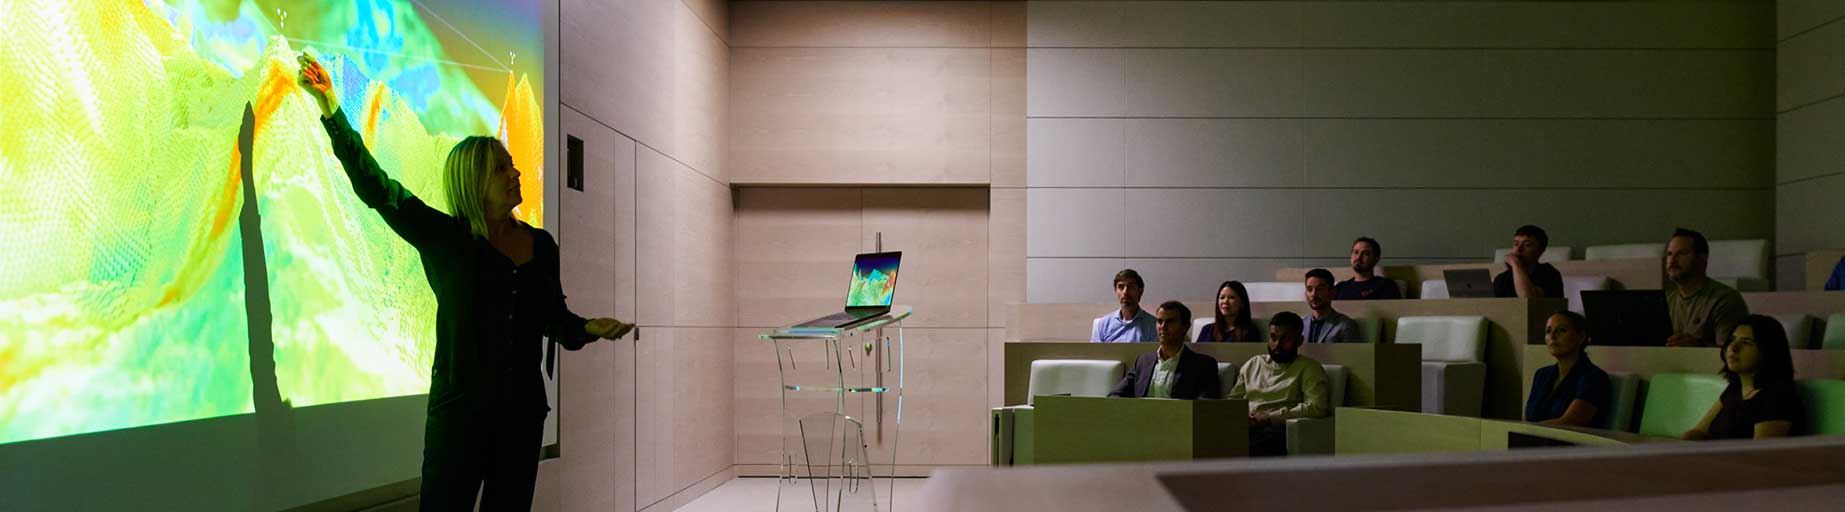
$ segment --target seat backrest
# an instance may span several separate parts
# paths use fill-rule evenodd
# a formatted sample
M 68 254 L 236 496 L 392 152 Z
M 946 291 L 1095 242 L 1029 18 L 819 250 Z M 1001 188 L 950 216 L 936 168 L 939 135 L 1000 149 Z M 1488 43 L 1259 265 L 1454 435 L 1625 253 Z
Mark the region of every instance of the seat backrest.
M 1820 344 L 1820 348 L 1827 349 L 1845 349 L 1845 313 L 1828 315 Z
M 1585 290 L 1605 290 L 1609 288 L 1610 280 L 1607 276 L 1563 276 L 1564 297 L 1568 300 L 1568 309 L 1574 312 L 1583 313 L 1581 297 L 1581 292 Z
M 1640 259 L 1638 258 L 1659 259 L 1664 257 L 1665 243 L 1638 243 L 1636 244 L 1621 244 L 1590 246 L 1585 249 L 1585 260 Z
M 1380 343 L 1382 340 L 1382 319 L 1378 318 L 1355 318 L 1354 321 L 1359 325 L 1359 333 L 1361 341 L 1369 343 Z
M 1451 297 L 1445 280 L 1438 279 L 1421 281 L 1419 299 L 1447 299 Z
M 1573 248 L 1569 246 L 1548 246 L 1539 261 L 1542 263 L 1553 263 L 1570 260 L 1573 252 Z M 1491 262 L 1498 263 L 1503 262 L 1507 254 L 1511 252 L 1511 248 L 1501 248 L 1495 250 Z
M 1604 423 L 1595 427 L 1612 430 L 1630 431 L 1634 428 L 1633 421 L 1641 379 L 1636 375 L 1628 373 L 1608 372 L 1610 380 L 1610 393 L 1609 410 L 1604 416 Z
M 1764 279 L 1768 277 L 1769 254 L 1767 240 L 1729 240 L 1711 241 L 1707 275 L 1714 277 L 1732 277 L 1754 279 Z
M 1304 283 L 1298 282 L 1248 282 L 1244 285 L 1249 293 L 1251 302 L 1302 302 L 1306 300 Z
M 1122 362 L 1113 360 L 1045 359 L 1032 361 L 1028 386 L 1028 404 L 1032 403 L 1032 397 L 1040 395 L 1052 395 L 1067 394 L 1073 396 L 1107 397 L 1125 373 L 1125 366 Z
M 1484 350 L 1487 333 L 1487 319 L 1482 316 L 1426 316 L 1422 317 L 1403 317 L 1398 319 L 1394 344 L 1414 343 L 1422 345 L 1422 360 L 1440 362 L 1484 362 Z
M 1719 397 L 1728 383 L 1718 374 L 1668 374 L 1655 374 L 1646 382 L 1639 430 L 1640 434 L 1671 437 L 1678 437 L 1696 425 Z
M 1813 343 L 1814 339 L 1812 335 L 1813 327 L 1813 318 L 1805 314 L 1795 313 L 1797 314 L 1770 315 L 1780 323 L 1787 335 L 1789 347 L 1796 349 L 1807 349 L 1814 348 Z
M 1232 362 L 1218 362 L 1217 369 L 1220 380 L 1221 390 L 1222 396 L 1228 397 L 1240 377 L 1240 363 Z
M 1832 435 L 1845 434 L 1845 380 L 1819 379 L 1799 380 L 1797 389 L 1806 412 L 1806 424 L 1800 426 L 1799 432 L 1809 435 Z
M 1188 332 L 1186 340 L 1191 341 L 1197 340 L 1204 327 L 1215 322 L 1215 315 L 1210 315 L 1200 318 L 1194 318 Z
M 1344 405 L 1347 372 L 1344 366 L 1336 364 L 1326 364 L 1321 364 L 1327 375 L 1327 381 L 1329 392 L 1329 408 L 1336 408 Z

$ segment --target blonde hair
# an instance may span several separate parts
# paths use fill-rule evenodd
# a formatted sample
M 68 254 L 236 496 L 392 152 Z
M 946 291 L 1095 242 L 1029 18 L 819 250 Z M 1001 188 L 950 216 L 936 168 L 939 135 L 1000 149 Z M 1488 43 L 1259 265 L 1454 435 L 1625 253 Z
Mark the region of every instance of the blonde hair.
M 492 174 L 502 165 L 510 163 L 510 155 L 499 140 L 485 136 L 470 136 L 455 145 L 448 155 L 444 168 L 444 186 L 451 214 L 466 219 L 474 236 L 484 238 L 488 237 L 488 227 L 484 212 L 488 182 Z

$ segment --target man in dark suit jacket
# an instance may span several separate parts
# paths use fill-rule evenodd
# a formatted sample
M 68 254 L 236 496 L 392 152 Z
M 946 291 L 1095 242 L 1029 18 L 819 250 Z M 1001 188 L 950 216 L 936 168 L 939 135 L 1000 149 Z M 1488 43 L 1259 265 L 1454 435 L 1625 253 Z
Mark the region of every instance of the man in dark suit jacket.
M 1159 345 L 1156 351 L 1139 356 L 1122 380 L 1111 393 L 1110 397 L 1195 399 L 1202 398 L 1214 399 L 1222 398 L 1222 390 L 1216 360 L 1211 356 L 1191 351 L 1185 345 L 1187 332 L 1191 323 L 1191 311 L 1179 301 L 1169 301 L 1160 305 L 1157 311 L 1156 322 Z

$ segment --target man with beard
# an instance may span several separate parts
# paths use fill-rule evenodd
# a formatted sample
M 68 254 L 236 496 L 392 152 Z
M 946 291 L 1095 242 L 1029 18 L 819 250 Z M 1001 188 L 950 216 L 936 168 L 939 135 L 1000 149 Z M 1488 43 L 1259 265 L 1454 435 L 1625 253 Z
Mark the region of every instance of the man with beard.
M 1303 334 L 1306 341 L 1312 343 L 1328 343 L 1363 342 L 1358 324 L 1355 320 L 1335 310 L 1332 305 L 1334 294 L 1334 279 L 1329 270 L 1317 268 L 1308 272 L 1305 277 L 1305 291 L 1310 313 L 1306 320 L 1305 330 L 1296 333 Z
M 1169 301 L 1160 305 L 1157 311 L 1158 348 L 1154 352 L 1141 355 L 1109 396 L 1133 398 L 1216 399 L 1222 396 L 1221 382 L 1217 372 L 1217 362 L 1213 357 L 1187 349 L 1185 344 L 1191 321 L 1191 313 L 1188 307 L 1177 301 Z
M 1274 314 L 1269 323 L 1268 354 L 1252 357 L 1240 368 L 1238 380 L 1227 398 L 1248 400 L 1250 456 L 1277 456 L 1286 454 L 1286 420 L 1294 418 L 1316 418 L 1328 416 L 1330 412 L 1328 378 L 1322 365 L 1311 358 L 1297 354 L 1302 342 L 1302 319 L 1291 311 Z
M 1338 283 L 1335 287 L 1335 300 L 1376 300 L 1401 299 L 1402 295 L 1395 281 L 1374 274 L 1375 268 L 1381 258 L 1381 245 L 1374 239 L 1367 237 L 1360 237 L 1354 241 L 1351 247 L 1350 258 L 1351 267 L 1356 274 L 1354 278 Z
M 1678 228 L 1669 240 L 1664 263 L 1669 283 L 1665 292 L 1674 334 L 1665 341 L 1668 346 L 1724 346 L 1732 329 L 1750 313 L 1742 297 L 1735 289 L 1706 277 L 1710 249 L 1707 239 L 1697 231 Z

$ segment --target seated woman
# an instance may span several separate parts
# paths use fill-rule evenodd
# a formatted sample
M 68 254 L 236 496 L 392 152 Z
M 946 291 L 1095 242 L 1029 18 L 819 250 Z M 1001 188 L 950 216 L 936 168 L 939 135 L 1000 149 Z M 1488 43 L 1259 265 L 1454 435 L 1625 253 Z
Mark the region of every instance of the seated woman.
M 1755 439 L 1790 436 L 1804 420 L 1805 411 L 1796 392 L 1790 351 L 1786 334 L 1778 321 L 1764 315 L 1750 315 L 1733 328 L 1728 341 L 1720 353 L 1724 363 L 1722 373 L 1729 384 L 1697 426 L 1683 435 L 1687 439 Z
M 1525 409 L 1525 420 L 1545 424 L 1589 427 L 1602 425 L 1608 413 L 1611 399 L 1611 386 L 1608 374 L 1593 363 L 1584 349 L 1590 340 L 1586 330 L 1586 319 L 1581 315 L 1567 310 L 1553 315 L 1547 320 L 1545 331 L 1545 344 L 1557 363 L 1539 369 L 1534 376 L 1530 394 Z
M 1245 286 L 1237 281 L 1226 281 L 1220 285 L 1217 294 L 1214 322 L 1203 327 L 1194 342 L 1264 342 L 1263 334 L 1258 332 L 1251 318 L 1248 295 Z

